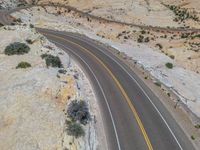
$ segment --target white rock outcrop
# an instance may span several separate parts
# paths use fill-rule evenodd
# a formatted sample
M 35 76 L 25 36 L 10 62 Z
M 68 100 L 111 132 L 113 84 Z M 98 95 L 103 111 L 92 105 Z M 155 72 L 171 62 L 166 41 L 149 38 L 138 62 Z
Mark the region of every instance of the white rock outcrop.
M 61 150 L 65 148 L 74 149 L 96 149 L 96 138 L 94 126 L 94 122 L 92 121 L 85 127 L 86 137 L 75 140 L 66 134 L 66 126 L 65 122 L 66 118 L 65 110 L 67 107 L 68 100 L 79 99 L 84 99 L 86 94 L 89 105 L 94 100 L 94 96 L 91 90 L 90 84 L 83 74 L 75 64 L 69 60 L 69 56 L 63 51 L 59 49 L 53 44 L 49 42 L 46 38 L 36 32 L 35 30 L 28 27 L 16 26 L 9 27 L 0 28 L 0 106 L 0 149 L 7 150 L 56 150 L 54 149 Z M 31 49 L 29 53 L 22 55 L 16 55 L 8 56 L 3 53 L 6 46 L 13 42 L 19 42 L 26 43 L 26 39 L 30 39 L 34 41 L 33 44 L 27 44 Z M 45 62 L 40 55 L 46 53 L 61 57 L 60 58 L 66 71 L 66 74 L 59 74 L 58 72 L 59 68 L 47 68 Z M 21 69 L 16 69 L 17 64 L 22 61 L 25 61 L 31 64 L 31 68 Z M 95 115 L 95 109 L 92 109 L 95 103 L 93 102 L 90 110 L 93 110 L 92 115 Z M 76 80 L 74 77 L 75 74 L 81 77 Z M 83 87 L 80 83 L 86 85 L 88 87 Z M 73 147 L 68 147 L 71 142 Z M 79 89 L 76 86 L 80 84 Z

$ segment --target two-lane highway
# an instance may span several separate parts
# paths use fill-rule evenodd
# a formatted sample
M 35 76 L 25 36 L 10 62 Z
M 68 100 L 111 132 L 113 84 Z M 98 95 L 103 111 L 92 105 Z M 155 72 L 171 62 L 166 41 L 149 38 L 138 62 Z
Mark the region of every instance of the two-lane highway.
M 115 150 L 141 150 L 146 149 L 153 150 L 151 149 L 160 150 L 194 150 L 193 146 L 188 138 L 170 114 L 155 95 L 151 91 L 139 78 L 132 70 L 112 54 L 108 51 L 106 47 L 95 44 L 92 40 L 82 36 L 70 33 L 53 31 L 54 30 L 38 29 L 38 31 L 45 35 L 49 39 L 76 59 L 80 63 L 90 80 L 96 93 L 101 111 L 103 117 L 107 140 L 110 149 Z
M 38 29 L 38 31 L 46 36 L 46 37 L 68 53 L 79 62 L 85 72 L 88 76 L 93 86 L 102 113 L 104 126 L 105 126 L 106 138 L 108 144 L 108 148 L 112 150 L 142 150 L 151 149 L 160 150 L 193 150 L 194 148 L 189 139 L 160 101 L 152 92 L 129 67 L 108 51 L 106 47 L 98 45 L 92 40 L 80 35 L 69 33 L 43 29 Z M 4 24 L 10 24 L 12 20 L 9 15 L 12 12 L 25 8 L 31 7 L 33 6 L 27 6 L 25 7 L 19 8 L 8 11 L 0 12 L 0 22 Z M 195 31 L 200 29 L 189 29 Z M 180 31 L 185 32 L 185 29 Z

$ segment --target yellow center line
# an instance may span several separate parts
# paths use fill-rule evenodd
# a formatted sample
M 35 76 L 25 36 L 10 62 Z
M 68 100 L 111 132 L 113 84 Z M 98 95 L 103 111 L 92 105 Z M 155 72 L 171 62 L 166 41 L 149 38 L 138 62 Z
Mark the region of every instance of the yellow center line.
M 140 119 L 138 114 L 129 97 L 118 80 L 114 75 L 112 72 L 100 59 L 87 49 L 78 44 L 61 37 L 51 34 L 47 33 L 43 33 L 54 37 L 55 37 L 59 39 L 61 39 L 70 43 L 79 47 L 87 52 L 97 60 L 107 71 L 113 79 L 119 88 L 121 92 L 125 98 L 134 115 L 135 118 L 139 126 L 143 136 L 147 145 L 149 150 L 153 150 L 153 148 L 149 138 L 141 121 L 141 119 Z

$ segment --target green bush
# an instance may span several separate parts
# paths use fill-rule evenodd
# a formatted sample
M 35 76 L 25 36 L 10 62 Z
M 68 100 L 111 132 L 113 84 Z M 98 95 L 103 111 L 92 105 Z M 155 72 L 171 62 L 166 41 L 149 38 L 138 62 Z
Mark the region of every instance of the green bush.
M 32 65 L 27 62 L 21 62 L 17 65 L 16 69 L 21 68 L 27 68 L 32 67 L 30 66 Z
M 172 59 L 174 59 L 176 57 L 173 55 L 168 56 Z
M 6 55 L 22 55 L 29 52 L 30 51 L 30 47 L 23 43 L 17 42 L 15 42 L 11 44 L 6 47 L 4 52 L 5 52 Z
M 154 84 L 159 87 L 161 87 L 161 83 L 159 82 L 155 82 Z
M 146 34 L 146 32 L 147 31 L 143 30 L 139 32 L 141 32 L 141 34 Z
M 70 123 L 68 126 L 67 131 L 68 135 L 73 136 L 76 138 L 78 138 L 85 135 L 85 132 L 83 128 L 80 124 L 73 122 L 74 123 Z
M 0 24 L 0 27 L 4 26 L 1 22 Z
M 86 102 L 84 101 L 79 101 L 75 100 L 70 103 L 67 111 L 68 115 L 71 119 L 71 120 L 76 121 L 78 121 L 82 124 L 86 125 L 90 119 L 90 115 L 88 106 Z
M 33 41 L 30 39 L 26 39 L 26 42 L 29 44 L 33 44 Z
M 42 54 L 41 57 L 43 59 L 45 59 L 47 67 L 52 66 L 50 67 L 55 67 L 62 68 L 63 66 L 59 57 L 58 56 L 54 56 L 50 54 Z
M 137 40 L 138 43 L 142 43 L 144 38 L 144 36 L 140 35 L 139 36 Z
M 144 40 L 144 42 L 149 42 L 149 40 L 150 42 L 149 37 L 146 37 Z
M 192 134 L 191 136 L 191 139 L 194 140 L 195 140 L 195 138 Z
M 61 69 L 57 71 L 61 74 L 66 74 L 67 71 L 63 69 Z
M 173 67 L 173 64 L 168 62 L 168 63 L 165 64 L 166 67 L 170 69 L 174 68 Z
M 158 49 L 162 49 L 163 47 L 161 44 L 157 43 L 156 46 L 160 48 Z
M 200 124 L 196 124 L 195 127 L 195 128 L 200 129 Z
M 32 24 L 28 25 L 31 27 L 29 28 L 34 28 L 34 25 Z

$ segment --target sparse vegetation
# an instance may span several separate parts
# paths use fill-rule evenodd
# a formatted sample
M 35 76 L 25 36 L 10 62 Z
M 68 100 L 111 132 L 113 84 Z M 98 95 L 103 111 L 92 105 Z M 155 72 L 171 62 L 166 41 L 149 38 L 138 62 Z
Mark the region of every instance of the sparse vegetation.
M 166 67 L 170 69 L 174 68 L 173 67 L 173 64 L 168 62 L 168 63 L 165 64 Z
M 142 43 L 144 38 L 144 36 L 140 35 L 139 36 L 137 40 L 138 43 Z
M 34 28 L 34 25 L 32 24 L 30 24 L 30 28 Z
M 75 136 L 73 137 L 78 138 L 85 135 L 85 132 L 82 126 L 79 124 L 75 122 L 72 122 L 68 124 L 67 131 L 68 135 Z
M 170 93 L 167 93 L 168 97 L 172 96 L 170 94 Z
M 168 56 L 172 59 L 174 59 L 176 57 L 173 55 Z
M 90 119 L 90 115 L 87 103 L 86 102 L 81 100 L 82 101 L 73 100 L 75 101 L 73 101 L 70 103 L 67 111 L 69 118 L 71 118 L 71 120 L 75 121 L 79 121 L 81 124 L 86 125 Z
M 200 38 L 200 34 L 197 34 L 190 37 L 193 39 L 198 38 Z
M 31 64 L 27 62 L 20 62 L 16 67 L 16 69 L 20 68 L 24 68 L 23 69 L 31 67 Z
M 155 82 L 154 84 L 159 87 L 161 87 L 161 83 L 159 82 Z
M 188 9 L 184 8 L 179 7 L 181 6 L 169 5 L 165 5 L 166 7 L 173 11 L 176 16 L 177 17 L 173 20 L 177 22 L 180 21 L 182 22 L 187 19 L 191 19 L 195 21 L 199 21 L 199 19 L 196 14 L 195 12 L 188 11 Z
M 13 22 L 21 23 L 22 23 L 22 22 L 21 18 L 17 18 L 13 20 L 15 21 Z
M 45 59 L 47 67 L 52 66 L 50 67 L 55 67 L 62 68 L 63 66 L 59 57 L 58 56 L 54 56 L 50 54 L 42 54 L 41 57 L 43 59 Z
M 146 43 L 150 41 L 149 37 L 145 37 L 141 35 L 140 34 L 137 40 L 138 43 L 146 42 Z
M 200 124 L 196 124 L 195 127 L 195 128 L 200 129 Z
M 163 47 L 161 44 L 157 43 L 156 46 L 160 49 L 164 48 Z
M 67 71 L 63 69 L 61 69 L 57 71 L 61 74 L 66 74 Z
M 143 30 L 142 29 L 141 34 L 146 34 L 146 32 L 147 31 Z
M 192 134 L 191 136 L 191 139 L 194 140 L 195 140 L 195 138 Z
M 149 42 L 149 40 L 150 42 L 149 37 L 146 37 L 144 40 L 144 42 Z
M 1 22 L 0 24 L 0 27 L 4 26 Z
M 13 43 L 9 45 L 5 48 L 5 51 L 4 51 L 6 55 L 22 55 L 29 52 L 30 51 L 30 47 L 23 43 L 18 42 L 14 42 L 16 43 Z
M 33 44 L 33 41 L 30 39 L 26 39 L 26 42 L 29 44 Z

